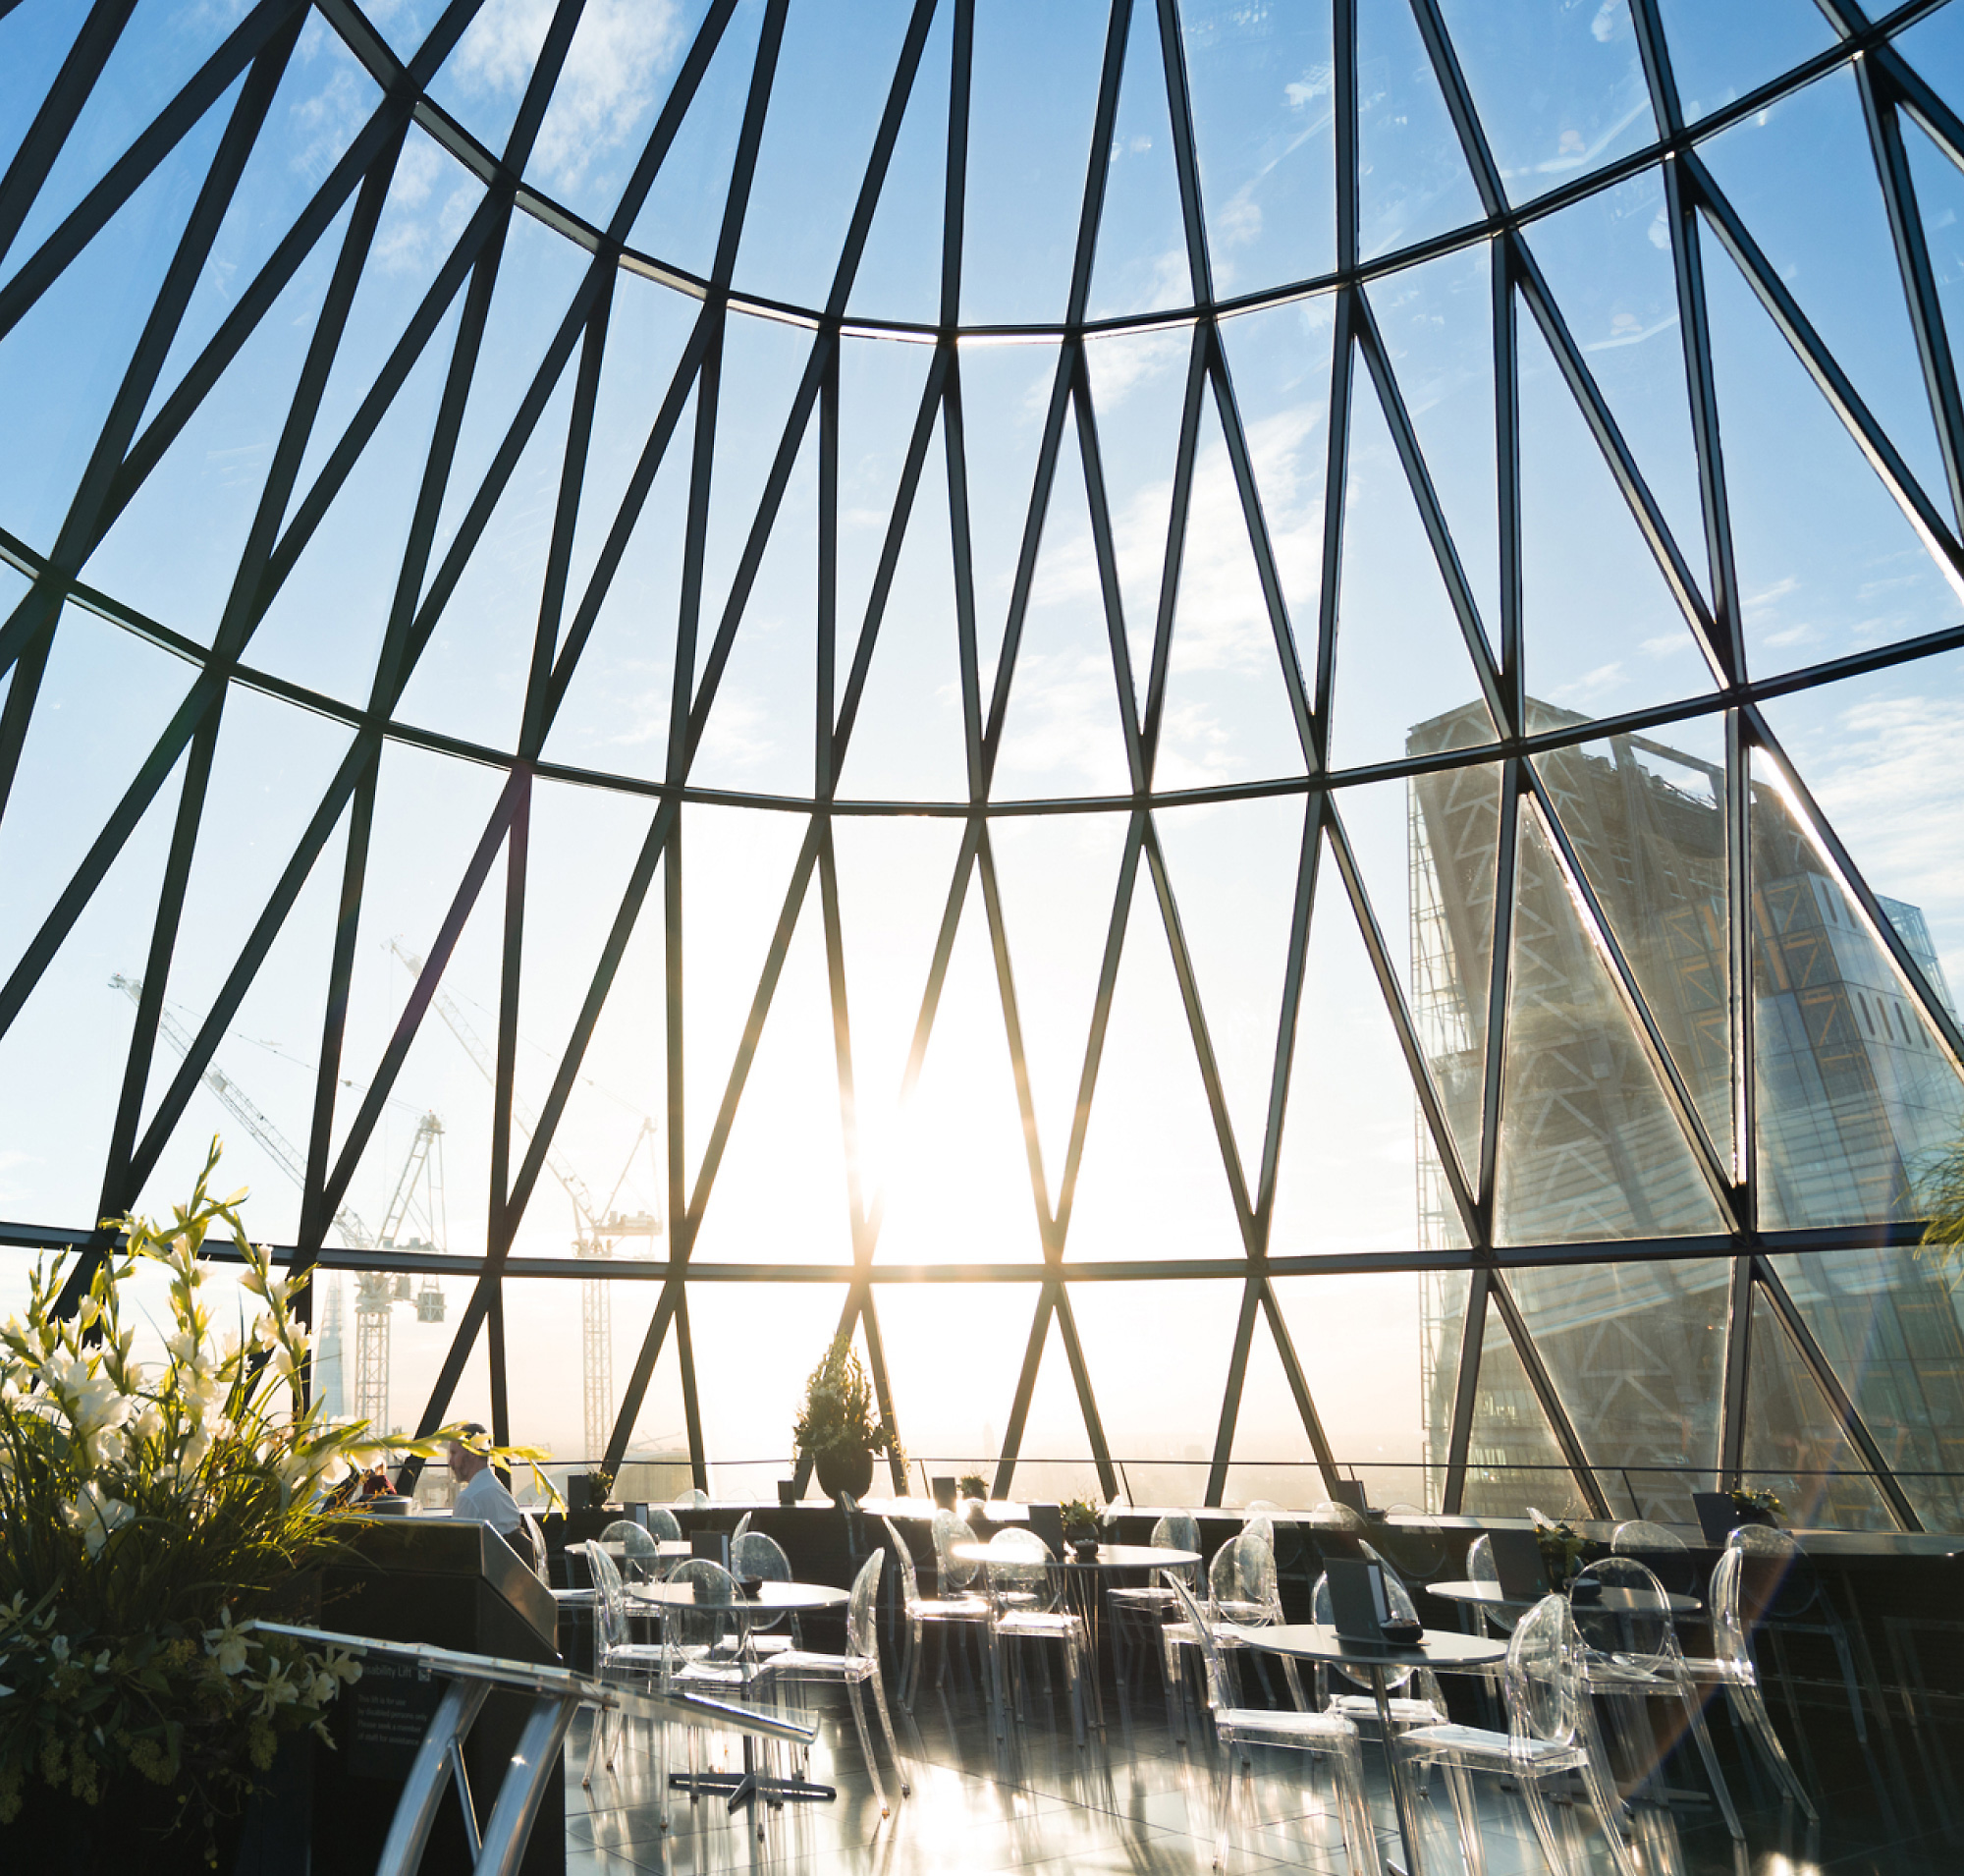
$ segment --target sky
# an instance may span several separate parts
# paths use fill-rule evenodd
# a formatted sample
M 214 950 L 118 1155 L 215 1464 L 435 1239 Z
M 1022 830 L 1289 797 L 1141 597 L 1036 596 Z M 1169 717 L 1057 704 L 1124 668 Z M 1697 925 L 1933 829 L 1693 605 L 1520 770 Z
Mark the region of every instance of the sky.
M 835 828 L 864 1184 L 894 1264 L 1037 1262 L 1042 1252 L 981 890 L 971 883 L 917 1090 L 899 1101 L 960 823 L 922 815 L 840 816 Z M 1702 243 L 1747 645 L 1767 675 L 1957 624 L 1960 600 L 1710 235 Z M 1841 68 L 1700 147 L 1720 186 L 1939 510 L 1942 470 L 1852 76 Z M 1698 698 L 1712 690 L 1703 662 L 1533 320 L 1519 334 L 1527 688 L 1549 704 L 1595 715 Z M 1216 297 L 1260 294 L 1335 266 L 1334 84 L 1328 12 L 1317 6 L 1193 5 L 1182 10 Z M 977 12 L 960 315 L 964 326 L 1051 325 L 1064 316 L 1106 13 L 1093 5 L 983 0 Z M 0 1218 L 85 1227 L 101 1182 L 134 1006 L 108 982 L 141 974 L 179 783 L 153 804 L 0 1046 Z M 1420 1181 L 1409 1082 L 1367 960 L 1327 863 L 1319 890 L 1270 1246 L 1278 1254 L 1410 1248 Z M 1133 903 L 1087 1132 L 1068 1254 L 1073 1260 L 1239 1254 L 1241 1240 L 1149 880 Z M 82 579 L 196 644 L 210 643 L 346 224 L 346 210 L 90 559 Z M 50 546 L 208 163 L 232 92 L 0 345 L 0 399 L 33 446 L 0 460 L 0 525 L 33 551 Z M 1921 906 L 1953 983 L 1964 983 L 1964 876 L 1951 833 L 1964 690 L 1952 653 L 1768 706 L 1789 752 L 1877 891 Z M 841 343 L 839 684 L 857 638 L 931 356 L 877 324 L 937 316 L 950 9 L 935 18 Z M 0 834 L 0 955 L 12 968 L 193 677 L 191 664 L 74 605 L 64 617 Z M 702 1223 L 697 1259 L 715 1263 L 838 1264 L 851 1257 L 821 895 L 811 886 Z M 1654 168 L 1529 225 L 1528 246 L 1701 583 L 1707 572 L 1662 180 Z M 1391 435 L 1360 362 L 1345 469 L 1332 753 L 1338 769 L 1395 759 L 1413 726 L 1477 692 Z M 1164 791 L 1300 775 L 1304 766 L 1220 417 L 1209 404 L 1199 435 L 1155 785 Z M 907 8 L 791 7 L 734 284 L 740 294 L 821 304 L 828 291 L 906 24 Z M 1252 1180 L 1268 1105 L 1302 824 L 1301 796 L 1168 808 L 1155 816 L 1216 1055 L 1233 1140 Z M 1445 6 L 1505 187 L 1527 201 L 1656 138 L 1622 0 Z M 458 315 L 449 314 L 256 632 L 246 662 L 354 706 L 366 702 Z M 1046 1177 L 1054 1196 L 1070 1132 L 1125 818 L 1107 812 L 998 817 L 991 832 Z M 226 707 L 168 1007 L 191 1030 L 209 1008 L 353 733 L 343 723 L 236 684 Z M 1044 800 L 1123 794 L 1129 783 L 1077 437 L 1067 428 L 1018 653 L 994 799 Z M 1499 616 L 1490 286 L 1478 244 L 1372 279 L 1371 307 L 1490 638 Z M 382 761 L 334 1139 L 339 1146 L 502 777 L 497 767 L 395 741 Z M 571 406 L 568 369 L 405 692 L 398 718 L 493 752 L 518 733 Z M 966 796 L 943 436 L 932 444 L 839 788 L 853 801 L 958 801 Z M 691 804 L 682 813 L 686 1163 L 699 1166 L 807 822 L 777 807 Z M 693 401 L 659 473 L 545 745 L 546 759 L 597 779 L 665 774 Z M 520 1123 L 543 1102 L 655 804 L 648 795 L 567 780 L 539 783 L 533 804 L 517 1086 Z M 805 439 L 690 778 L 704 788 L 807 799 L 813 787 L 816 429 Z M 1313 645 L 1322 582 L 1334 303 L 1325 292 L 1223 321 L 1224 342 L 1275 565 L 1297 644 Z M 378 1225 L 420 1118 L 443 1125 L 444 1227 L 450 1249 L 484 1241 L 491 1090 L 449 1020 L 495 1039 L 503 921 L 503 867 L 473 910 L 348 1203 Z M 308 21 L 145 416 L 156 414 L 380 94 L 318 15 Z M 1083 1285 L 1075 1292 L 1114 1446 L 1146 1459 L 1210 1451 L 1239 1287 L 1232 1283 Z M 527 182 L 593 223 L 609 218 L 689 44 L 702 9 L 590 0 L 527 169 Z M 1189 333 L 1177 321 L 1086 344 L 1116 564 L 1136 683 L 1151 661 Z M 1361 248 L 1391 255 L 1479 218 L 1479 203 L 1406 8 L 1360 5 Z M 1001 1437 L 1034 1289 L 884 1286 L 888 1345 L 909 1442 L 921 1453 L 976 1453 Z M 1419 1280 L 1404 1274 L 1291 1286 L 1282 1304 L 1345 1458 L 1415 1462 L 1421 1450 Z M 981 682 L 986 700 L 1002 637 L 1059 349 L 1052 336 L 982 331 L 960 343 Z M 661 879 L 635 928 L 557 1137 L 559 1157 L 598 1197 L 662 1203 L 641 1129 L 665 1127 Z M 1092 317 L 1173 311 L 1192 303 L 1154 8 L 1138 6 L 1113 132 Z M 413 130 L 399 164 L 301 473 L 304 489 L 328 456 L 483 190 L 431 137 Z M 774 1462 L 843 1294 L 831 1284 L 695 1288 L 709 1446 L 729 1458 Z M 216 1058 L 276 1127 L 304 1149 L 345 834 L 324 847 Z M 216 43 L 243 10 L 211 0 L 142 7 L 0 270 L 20 268 Z M 436 536 L 454 540 L 471 494 L 584 271 L 584 255 L 540 222 L 515 217 Z M 765 317 L 732 316 L 716 417 L 704 618 L 721 615 L 812 335 Z M 611 317 L 570 590 L 597 562 L 698 303 L 631 270 Z M 763 10 L 743 0 L 645 204 L 628 246 L 674 268 L 708 271 Z M 1662 9 L 1693 121 L 1825 47 L 1824 25 L 1804 0 Z M 431 96 L 491 148 L 513 123 L 551 11 L 541 0 L 490 0 L 432 83 Z M 510 1292 L 515 1425 L 564 1451 L 577 1443 L 577 1285 L 537 1281 Z M 215 1131 L 256 1234 L 289 1241 L 299 1189 L 204 1087 L 169 1137 L 140 1204 L 157 1210 L 185 1191 Z M 1401 973 L 1409 971 L 1405 788 L 1358 785 L 1340 804 L 1372 905 Z M 75 16 L 59 0 L 27 0 L 0 24 L 0 163 L 64 55 Z M 1946 312 L 1964 318 L 1963 179 L 1909 126 L 1911 163 Z M 1259 1335 L 1238 1461 L 1308 1454 L 1273 1353 Z M 1075 1461 L 1085 1438 L 1054 1343 L 1024 1451 Z M 398 1314 L 394 1399 L 413 1418 L 450 1332 Z M 1964 79 L 1954 8 L 1914 28 L 1902 49 L 1941 92 Z M 515 1248 L 570 1255 L 573 1212 L 543 1181 Z M 682 1420 L 666 1352 L 637 1438 L 673 1441 Z M 438 9 L 405 0 L 371 15 L 407 56 Z M 1183 1335 L 1201 1352 L 1175 1384 L 1140 1359 Z M 617 1374 L 637 1345 L 644 1300 L 617 1297 Z M 1706 753 L 1711 721 L 1660 734 Z M 940 1386 L 951 1341 L 971 1385 Z M 145 1112 L 179 1063 L 160 1050 Z

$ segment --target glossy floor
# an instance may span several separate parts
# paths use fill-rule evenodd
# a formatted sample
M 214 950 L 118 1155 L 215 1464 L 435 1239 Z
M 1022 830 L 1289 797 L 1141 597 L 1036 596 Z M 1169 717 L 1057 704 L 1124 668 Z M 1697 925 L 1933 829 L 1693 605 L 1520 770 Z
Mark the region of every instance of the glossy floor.
M 754 1870 L 804 1876 L 937 1876 L 942 1872 L 1042 1870 L 1207 1876 L 1212 1860 L 1218 1751 L 1209 1743 L 1178 1744 L 1157 1699 L 1110 1714 L 1106 1735 L 1076 1748 L 1061 1691 L 1051 1694 L 1033 1686 L 1023 1719 L 998 1740 L 992 1713 L 971 1686 L 920 1692 L 916 1724 L 895 1706 L 911 1793 L 903 1797 L 882 1752 L 891 1815 L 882 1819 L 842 1692 L 814 1689 L 810 1710 L 822 1727 L 809 1776 L 838 1786 L 837 1802 L 788 1804 L 756 1822 L 730 1816 L 723 1801 L 675 1794 L 663 1832 L 652 1738 L 630 1735 L 589 1792 L 581 1790 L 584 1722 L 569 1743 L 567 1804 L 569 1876 L 630 1876 L 630 1872 Z M 1887 1829 L 1851 1790 L 1844 1809 L 1825 1793 L 1827 1823 L 1813 1844 L 1775 1807 L 1756 1811 L 1742 1801 L 1749 1843 L 1739 1856 L 1710 1804 L 1687 1800 L 1670 1810 L 1637 1807 L 1640 1867 L 1651 1876 L 1951 1876 L 1964 1867 L 1964 1844 Z M 1348 1867 L 1324 1777 L 1305 1785 L 1302 1754 L 1257 1747 L 1251 1775 L 1235 1782 L 1229 1871 L 1301 1869 L 1340 1876 Z M 1544 1868 L 1520 1804 L 1489 1783 L 1481 1790 L 1490 1876 L 1525 1876 Z M 1461 1862 L 1443 1785 L 1435 1782 L 1425 1848 L 1425 1876 L 1460 1876 Z M 1398 1843 L 1378 1749 L 1365 1745 L 1366 1766 L 1383 1851 L 1395 1856 Z M 1611 1866 L 1587 1810 L 1576 1814 L 1592 1876 Z M 736 1740 L 704 1742 L 704 1763 L 738 1764 Z

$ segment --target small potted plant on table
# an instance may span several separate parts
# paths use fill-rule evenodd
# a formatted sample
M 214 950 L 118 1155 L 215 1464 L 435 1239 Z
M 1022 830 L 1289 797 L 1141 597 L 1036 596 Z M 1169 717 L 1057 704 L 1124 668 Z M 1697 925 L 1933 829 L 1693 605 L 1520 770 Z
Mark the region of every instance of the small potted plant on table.
M 1066 1501 L 1060 1507 L 1064 1536 L 1072 1553 L 1083 1563 L 1094 1558 L 1099 1546 L 1099 1508 L 1086 1498 L 1078 1497 Z
M 1774 1526 L 1784 1515 L 1784 1507 L 1778 1496 L 1771 1490 L 1740 1488 L 1732 1491 L 1729 1495 L 1740 1524 Z

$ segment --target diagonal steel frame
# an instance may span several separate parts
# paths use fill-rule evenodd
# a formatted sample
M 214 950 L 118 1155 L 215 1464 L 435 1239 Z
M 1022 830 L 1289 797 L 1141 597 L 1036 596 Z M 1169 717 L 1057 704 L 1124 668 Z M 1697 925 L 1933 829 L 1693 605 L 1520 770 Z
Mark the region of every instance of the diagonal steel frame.
M 1329 769 L 1337 649 L 1351 403 L 1354 387 L 1354 335 L 1358 290 L 1348 286 L 1338 291 L 1335 302 L 1318 609 L 1317 648 L 1308 756 L 1312 774 Z
M 1724 1355 L 1720 1407 L 1718 1490 L 1736 1490 L 1741 1482 L 1752 1350 L 1752 1302 L 1754 1291 L 1754 1257 L 1743 1252 L 1734 1258 L 1728 1285 Z
M 1454 1400 L 1450 1418 L 1446 1462 L 1441 1497 L 1442 1514 L 1457 1517 L 1463 1509 L 1473 1422 L 1477 1411 L 1479 1371 L 1483 1354 L 1491 1271 L 1483 1265 L 1469 1271 L 1467 1297 L 1461 1319 Z
M 1155 770 L 1170 666 L 1170 656 L 1191 496 L 1201 413 L 1208 380 L 1213 340 L 1207 328 L 1197 325 L 1192 339 L 1175 460 L 1141 735 L 1148 784 Z
M 1489 1273 L 1490 1303 L 1498 1309 L 1527 1379 L 1593 1518 L 1609 1520 L 1612 1514 L 1577 1430 L 1558 1394 L 1504 1275 L 1497 1269 Z
M 1471 1236 L 1476 1246 L 1490 1248 L 1494 1245 L 1504 1071 L 1511 1001 L 1513 931 L 1518 890 L 1518 841 L 1520 763 L 1516 758 L 1502 765 L 1495 895 L 1495 920 L 1484 1039 L 1481 1144 L 1476 1196 L 1478 1228 Z

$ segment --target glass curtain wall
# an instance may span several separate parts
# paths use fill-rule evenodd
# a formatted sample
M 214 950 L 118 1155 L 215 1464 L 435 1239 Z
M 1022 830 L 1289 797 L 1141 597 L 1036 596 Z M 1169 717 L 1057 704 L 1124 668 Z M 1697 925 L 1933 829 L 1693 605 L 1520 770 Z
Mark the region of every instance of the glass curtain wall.
M 1920 1182 L 1964 1125 L 1958 735 L 1964 716 L 1963 12 L 1941 4 L 1324 0 L 1269 10 L 1173 0 L 1062 7 L 1015 0 L 401 0 L 391 6 L 25 0 L 0 17 L 0 1290 L 61 1245 L 87 1271 L 117 1215 L 185 1196 L 215 1132 L 252 1227 L 312 1280 L 316 1386 L 343 1411 L 409 1430 L 467 1415 L 650 1497 L 695 1485 L 754 1497 L 785 1472 L 803 1375 L 848 1335 L 923 1473 L 979 1470 L 1002 1492 L 1307 1505 L 1352 1474 L 1383 1504 L 1684 1517 L 1694 1488 L 1769 1484 L 1800 1522 L 1956 1527 L 1964 1498 L 1964 1312 L 1943 1268 L 1917 1255 Z

